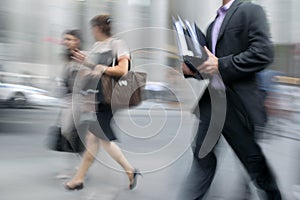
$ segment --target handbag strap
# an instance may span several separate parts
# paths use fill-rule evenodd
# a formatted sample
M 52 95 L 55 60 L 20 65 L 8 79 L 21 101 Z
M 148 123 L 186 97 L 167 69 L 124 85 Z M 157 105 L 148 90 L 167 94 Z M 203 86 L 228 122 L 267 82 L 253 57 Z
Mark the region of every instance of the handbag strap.
M 115 49 L 113 45 L 114 38 L 112 38 L 110 42 L 110 46 L 112 50 L 113 58 L 112 66 L 110 67 L 115 67 L 117 56 L 116 50 Z
M 113 45 L 113 43 L 115 40 L 113 37 L 112 40 L 110 42 L 110 46 L 112 50 L 113 54 L 113 62 L 111 67 L 114 67 L 116 64 L 118 60 L 118 58 L 116 50 Z M 130 71 L 132 65 L 132 61 L 130 53 L 129 54 L 129 58 L 128 67 L 128 71 Z

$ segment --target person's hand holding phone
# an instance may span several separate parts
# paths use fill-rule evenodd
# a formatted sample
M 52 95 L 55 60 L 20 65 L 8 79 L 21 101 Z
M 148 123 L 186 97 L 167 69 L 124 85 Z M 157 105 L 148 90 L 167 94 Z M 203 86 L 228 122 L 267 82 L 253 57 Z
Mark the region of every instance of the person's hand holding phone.
M 71 58 L 81 63 L 85 61 L 86 55 L 78 49 L 75 49 L 71 51 L 73 56 L 71 56 Z
M 71 56 L 71 58 L 87 67 L 92 68 L 90 69 L 95 69 L 93 68 L 97 65 L 87 62 L 86 60 L 86 56 L 83 52 L 78 49 L 75 49 L 71 51 L 73 56 Z

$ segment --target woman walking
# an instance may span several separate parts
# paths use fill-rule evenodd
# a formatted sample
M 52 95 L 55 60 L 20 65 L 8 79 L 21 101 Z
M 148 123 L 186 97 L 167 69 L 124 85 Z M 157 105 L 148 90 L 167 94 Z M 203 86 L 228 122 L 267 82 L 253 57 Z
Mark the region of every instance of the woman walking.
M 90 55 L 88 56 L 77 50 L 73 50 L 73 59 L 81 63 L 91 69 L 80 72 L 85 84 L 86 91 L 101 91 L 101 87 L 99 90 L 100 84 L 94 82 L 98 82 L 103 74 L 116 77 L 120 77 L 124 75 L 128 72 L 130 58 L 129 51 L 124 41 L 112 37 L 111 30 L 111 17 L 108 15 L 97 15 L 91 21 L 92 33 L 96 41 L 93 46 Z M 112 108 L 109 105 L 101 104 L 101 92 L 100 95 L 96 92 L 92 94 L 92 95 L 96 102 L 95 111 L 97 120 L 90 122 L 86 138 L 86 147 L 87 149 L 83 155 L 82 162 L 74 177 L 64 185 L 68 190 L 83 189 L 85 175 L 95 159 L 95 157 L 101 147 L 106 150 L 111 157 L 119 164 L 120 164 L 129 177 L 129 189 L 133 189 L 136 185 L 137 181 L 137 176 L 141 174 L 127 160 L 119 147 L 113 141 L 117 139 L 116 135 L 110 126 L 110 122 L 113 116 Z M 113 68 L 112 63 L 116 57 L 116 64 Z

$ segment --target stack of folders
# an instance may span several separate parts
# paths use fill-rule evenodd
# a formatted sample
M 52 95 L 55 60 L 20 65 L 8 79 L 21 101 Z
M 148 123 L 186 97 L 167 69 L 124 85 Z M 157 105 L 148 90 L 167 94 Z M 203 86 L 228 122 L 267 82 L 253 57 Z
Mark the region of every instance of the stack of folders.
M 201 73 L 197 70 L 197 66 L 201 65 L 203 62 L 207 60 L 208 56 L 203 47 L 206 46 L 206 39 L 203 33 L 199 28 L 196 23 L 194 23 L 193 28 L 188 20 L 183 21 L 179 16 L 178 16 L 176 20 L 175 17 L 172 17 L 173 21 L 173 25 L 175 30 L 177 43 L 178 45 L 179 55 L 183 62 L 188 66 L 191 71 L 195 73 L 195 78 L 198 79 L 202 79 Z

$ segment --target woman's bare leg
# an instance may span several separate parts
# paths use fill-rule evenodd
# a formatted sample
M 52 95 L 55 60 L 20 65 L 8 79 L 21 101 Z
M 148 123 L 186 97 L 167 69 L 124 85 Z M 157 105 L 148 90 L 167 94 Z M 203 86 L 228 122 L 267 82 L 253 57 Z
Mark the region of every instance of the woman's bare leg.
M 116 162 L 120 164 L 127 174 L 130 182 L 131 184 L 133 181 L 133 175 L 134 169 L 132 166 L 125 157 L 118 145 L 115 143 L 110 141 L 106 141 L 101 139 L 98 140 L 100 140 L 100 144 Z
M 86 138 L 86 146 L 87 150 L 85 151 L 83 155 L 81 164 L 76 172 L 76 173 L 72 179 L 67 183 L 67 186 L 71 187 L 75 186 L 79 183 L 83 183 L 84 181 L 85 176 L 88 170 L 94 161 L 97 154 L 99 150 L 99 138 L 98 138 L 90 132 L 88 132 Z

